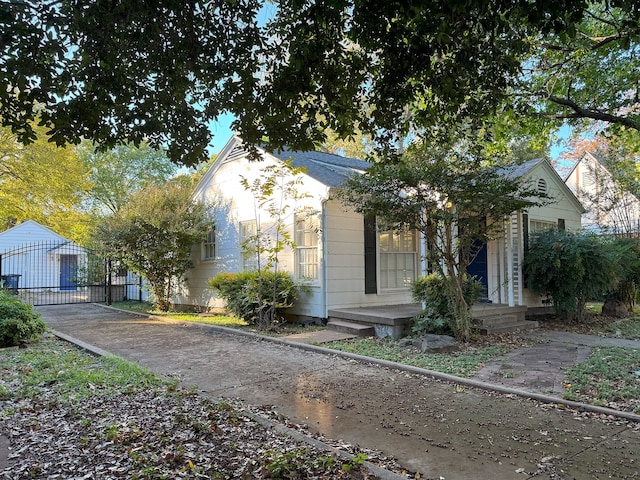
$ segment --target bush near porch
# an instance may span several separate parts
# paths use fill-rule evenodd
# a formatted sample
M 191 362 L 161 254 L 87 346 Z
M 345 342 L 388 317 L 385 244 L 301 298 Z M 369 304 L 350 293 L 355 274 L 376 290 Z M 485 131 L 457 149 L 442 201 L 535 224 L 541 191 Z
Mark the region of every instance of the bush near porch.
M 210 279 L 208 283 L 209 287 L 215 290 L 226 303 L 226 308 L 234 315 L 253 325 L 257 325 L 263 328 L 269 328 L 283 321 L 283 312 L 294 304 L 298 297 L 298 287 L 289 273 L 281 271 L 275 273 L 271 271 L 253 271 L 234 273 L 224 272 Z

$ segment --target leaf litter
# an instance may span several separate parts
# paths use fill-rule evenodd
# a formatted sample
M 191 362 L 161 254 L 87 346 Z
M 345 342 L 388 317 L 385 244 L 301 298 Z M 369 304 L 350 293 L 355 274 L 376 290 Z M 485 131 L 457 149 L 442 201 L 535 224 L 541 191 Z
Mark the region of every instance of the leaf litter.
M 112 396 L 92 396 L 80 402 L 61 402 L 52 388 L 45 386 L 37 397 L 12 401 L 3 399 L 0 429 L 9 441 L 10 447 L 6 468 L 0 472 L 0 478 L 10 479 L 45 478 L 49 479 L 192 478 L 240 478 L 377 479 L 360 462 L 346 461 L 261 424 L 239 404 L 231 402 L 214 402 L 196 394 L 164 386 L 159 389 L 144 389 L 131 393 Z

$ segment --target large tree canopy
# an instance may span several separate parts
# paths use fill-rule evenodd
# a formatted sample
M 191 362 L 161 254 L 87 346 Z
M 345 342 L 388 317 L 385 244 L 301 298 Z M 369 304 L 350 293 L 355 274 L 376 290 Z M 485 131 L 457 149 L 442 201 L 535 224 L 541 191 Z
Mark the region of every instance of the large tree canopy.
M 120 145 L 108 151 L 96 152 L 91 144 L 85 142 L 77 148 L 80 159 L 84 162 L 88 177 L 92 184 L 92 188 L 86 193 L 86 207 L 98 216 L 118 212 L 126 203 L 132 194 L 152 184 L 164 184 L 177 173 L 177 167 L 168 159 L 164 150 L 153 150 L 148 144 L 144 143 L 137 148 L 130 145 Z
M 640 126 L 636 109 L 640 76 L 637 62 L 640 35 L 639 4 L 633 0 L 588 1 L 562 0 L 278 0 L 268 3 L 270 19 L 258 24 L 261 0 L 159 0 L 152 2 L 97 0 L 18 1 L 4 0 L 0 2 L 0 116 L 24 142 L 34 138 L 30 123 L 38 114 L 57 143 L 78 142 L 82 136 L 108 148 L 122 141 L 168 146 L 170 158 L 190 165 L 205 159 L 210 135 L 206 124 L 226 111 L 236 115 L 235 128 L 248 143 L 265 142 L 267 148 L 313 149 L 324 142 L 326 127 L 347 139 L 357 128 L 376 137 L 380 146 L 396 145 L 388 140 L 413 132 L 446 133 L 461 120 L 482 121 L 494 113 L 509 110 L 546 120 L 587 118 L 636 129 Z
M 87 240 L 90 228 L 89 217 L 82 209 L 82 199 L 92 186 L 82 163 L 73 149 L 58 148 L 47 142 L 44 133 L 36 126 L 41 138 L 35 142 L 25 146 L 19 143 L 15 135 L 5 128 L 0 128 L 0 232 L 13 225 L 31 219 L 51 228 L 58 233 L 80 243 Z

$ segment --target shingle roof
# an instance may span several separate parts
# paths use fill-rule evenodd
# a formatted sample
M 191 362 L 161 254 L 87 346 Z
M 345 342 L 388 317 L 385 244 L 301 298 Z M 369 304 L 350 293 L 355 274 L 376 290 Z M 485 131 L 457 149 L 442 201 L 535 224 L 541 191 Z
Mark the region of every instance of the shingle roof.
M 545 161 L 544 158 L 538 158 L 536 159 L 529 160 L 520 164 L 515 164 L 504 167 L 499 170 L 500 173 L 503 174 L 512 179 L 519 178 L 527 174 L 528 173 L 541 163 Z
M 271 154 L 281 160 L 292 160 L 292 164 L 296 167 L 305 167 L 307 175 L 330 187 L 339 187 L 354 173 L 358 171 L 364 171 L 372 165 L 368 162 L 357 159 L 316 151 L 305 152 L 285 150 Z

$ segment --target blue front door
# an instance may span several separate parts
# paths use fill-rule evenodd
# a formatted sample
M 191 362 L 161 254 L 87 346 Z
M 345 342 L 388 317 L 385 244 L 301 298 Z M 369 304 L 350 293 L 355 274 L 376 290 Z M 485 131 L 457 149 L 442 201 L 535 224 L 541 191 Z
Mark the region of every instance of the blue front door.
M 475 278 L 482 283 L 483 287 L 481 295 L 481 300 L 488 301 L 488 280 L 487 257 L 487 247 L 486 243 L 476 240 L 474 243 L 473 247 L 477 253 L 474 259 L 467 268 L 467 273 Z
M 77 255 L 60 255 L 60 290 L 77 290 L 76 280 L 78 265 Z

